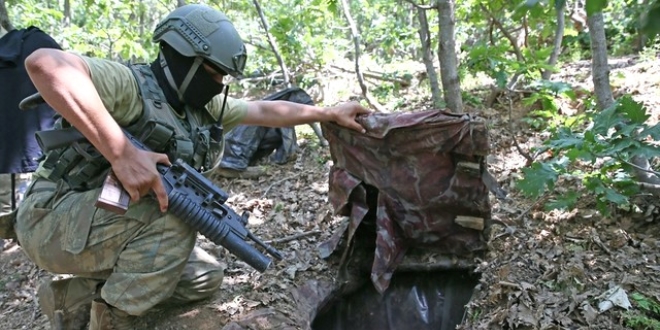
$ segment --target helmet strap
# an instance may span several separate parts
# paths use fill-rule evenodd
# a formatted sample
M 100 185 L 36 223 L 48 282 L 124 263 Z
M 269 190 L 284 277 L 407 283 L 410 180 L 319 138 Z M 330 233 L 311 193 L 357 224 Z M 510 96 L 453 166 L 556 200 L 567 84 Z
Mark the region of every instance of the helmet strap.
M 177 91 L 179 101 L 183 102 L 183 94 L 179 92 L 171 72 L 169 68 L 166 60 L 164 56 L 162 50 L 159 54 L 160 64 L 166 77 L 168 82 L 172 88 L 173 90 Z
M 201 57 L 196 57 L 192 65 L 177 92 L 181 101 L 183 101 L 183 96 L 190 83 L 198 69 L 202 64 L 204 59 Z
M 202 65 L 203 61 L 203 57 L 196 57 L 192 65 L 183 81 L 177 89 L 176 83 L 170 70 L 162 51 L 161 53 L 160 51 L 159 56 L 161 66 L 170 85 L 173 89 L 177 91 L 178 100 L 185 103 L 183 96 L 186 90 L 194 76 L 198 68 Z

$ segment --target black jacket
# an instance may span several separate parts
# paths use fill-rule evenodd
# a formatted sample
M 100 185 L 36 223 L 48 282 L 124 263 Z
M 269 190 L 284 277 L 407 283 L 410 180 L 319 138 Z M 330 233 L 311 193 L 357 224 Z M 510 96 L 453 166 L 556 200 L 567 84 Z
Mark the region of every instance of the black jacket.
M 24 173 L 33 172 L 38 164 L 37 160 L 41 155 L 41 151 L 34 137 L 36 131 L 52 128 L 54 111 L 47 105 L 43 104 L 34 109 L 23 111 L 19 109 L 18 104 L 24 98 L 37 92 L 26 71 L 24 64 L 26 57 L 39 48 L 61 48 L 54 39 L 38 28 L 32 26 L 26 29 L 12 30 L 0 38 L 0 173 Z

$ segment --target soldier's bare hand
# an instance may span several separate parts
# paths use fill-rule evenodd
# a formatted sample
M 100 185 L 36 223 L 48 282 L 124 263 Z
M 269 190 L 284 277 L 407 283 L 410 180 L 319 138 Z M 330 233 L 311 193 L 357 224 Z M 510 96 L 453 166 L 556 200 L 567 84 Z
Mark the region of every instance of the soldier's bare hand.
M 141 150 L 131 146 L 132 150 L 128 151 L 126 155 L 112 164 L 112 169 L 117 178 L 122 184 L 124 188 L 130 196 L 133 202 L 138 202 L 140 198 L 149 194 L 152 190 L 159 203 L 161 212 L 166 212 L 168 207 L 168 202 L 167 193 L 156 165 L 159 164 L 171 165 L 167 155 Z
M 363 114 L 368 114 L 372 112 L 372 111 L 362 106 L 357 102 L 349 102 L 331 108 L 330 111 L 333 111 L 335 120 L 338 124 L 351 129 L 364 133 L 366 132 L 365 128 L 356 121 L 356 116 Z

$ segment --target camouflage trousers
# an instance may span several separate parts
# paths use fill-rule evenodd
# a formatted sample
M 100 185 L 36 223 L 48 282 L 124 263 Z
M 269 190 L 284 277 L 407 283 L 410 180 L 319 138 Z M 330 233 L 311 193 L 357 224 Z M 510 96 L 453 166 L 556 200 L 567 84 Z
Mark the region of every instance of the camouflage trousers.
M 12 174 L 4 174 L 0 174 L 0 215 L 3 214 L 9 213 L 12 209 L 13 204 L 18 205 L 22 199 L 24 193 L 31 179 L 32 175 L 31 173 L 24 173 L 14 174 L 14 182 L 12 183 Z
M 157 304 L 173 299 L 177 302 L 188 302 L 210 297 L 221 285 L 224 270 L 220 263 L 200 248 L 195 248 L 196 232 L 175 216 L 161 213 L 157 201 L 152 198 L 144 198 L 130 206 L 126 214 L 122 215 L 96 208 L 94 204 L 99 194 L 99 189 L 82 192 L 68 190 L 63 182 L 54 183 L 39 178 L 29 189 L 27 196 L 19 207 L 15 229 L 21 246 L 33 262 L 49 272 L 105 280 L 100 296 L 108 303 L 132 315 L 141 315 Z

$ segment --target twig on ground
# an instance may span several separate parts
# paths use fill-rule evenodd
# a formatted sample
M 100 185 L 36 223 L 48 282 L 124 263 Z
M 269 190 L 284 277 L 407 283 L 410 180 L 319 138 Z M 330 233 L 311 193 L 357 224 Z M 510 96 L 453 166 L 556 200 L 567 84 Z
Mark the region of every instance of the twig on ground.
M 605 252 L 609 255 L 613 254 L 612 253 L 608 247 L 602 242 L 599 235 L 595 228 L 592 228 L 591 231 L 591 240 L 597 245 Z
M 300 172 L 298 173 L 280 180 L 274 182 L 266 189 L 262 195 L 262 197 L 263 199 L 274 186 L 286 181 L 297 177 L 303 174 L 308 173 L 306 172 Z
M 517 216 L 515 220 L 516 222 L 520 220 L 536 206 L 543 201 L 548 197 L 547 193 L 540 197 L 531 205 L 519 215 Z
M 500 284 L 502 286 L 516 288 L 522 290 L 522 288 L 519 284 L 506 281 L 499 281 L 498 284 Z
M 285 237 L 277 239 L 269 240 L 265 241 L 264 243 L 268 244 L 272 244 L 281 243 L 292 241 L 303 237 L 320 234 L 322 232 L 319 230 L 316 230 L 312 231 L 304 232 Z

